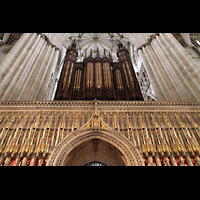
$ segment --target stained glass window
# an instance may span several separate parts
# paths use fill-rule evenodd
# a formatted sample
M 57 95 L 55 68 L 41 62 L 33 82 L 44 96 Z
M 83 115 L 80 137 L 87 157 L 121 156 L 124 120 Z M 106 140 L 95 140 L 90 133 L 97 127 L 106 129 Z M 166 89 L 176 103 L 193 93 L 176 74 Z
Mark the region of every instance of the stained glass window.
M 107 166 L 105 164 L 97 161 L 93 161 L 93 162 L 88 163 L 83 166 Z

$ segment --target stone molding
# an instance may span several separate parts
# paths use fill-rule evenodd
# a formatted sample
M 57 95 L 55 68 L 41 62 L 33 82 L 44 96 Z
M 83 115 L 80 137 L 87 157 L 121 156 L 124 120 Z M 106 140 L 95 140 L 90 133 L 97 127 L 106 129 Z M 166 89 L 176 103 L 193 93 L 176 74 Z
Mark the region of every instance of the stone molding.
M 156 35 L 157 36 L 161 35 L 158 33 L 154 33 L 156 34 L 152 34 L 148 37 L 148 41 L 143 44 L 139 47 L 138 46 L 137 51 L 140 50 L 142 50 L 142 48 L 148 46 L 146 45 L 150 45 L 153 39 L 156 39 Z
M 191 101 L 182 102 L 170 101 L 172 102 L 164 101 L 97 101 L 97 105 L 100 110 L 107 109 L 111 111 L 113 107 L 120 110 L 122 109 L 129 110 L 131 109 L 131 111 L 136 110 L 152 111 L 153 110 L 167 110 L 171 111 L 173 110 L 183 112 L 186 110 L 189 111 L 195 111 L 199 112 L 200 110 L 200 102 L 189 102 Z M 91 101 L 91 100 L 85 101 L 87 100 L 82 100 L 84 101 L 0 101 L 0 110 L 36 110 L 40 109 L 49 110 L 67 110 L 71 109 L 76 110 L 80 110 L 80 108 L 85 109 L 94 107 L 94 103 L 96 100 Z
M 55 44 L 51 43 L 49 39 L 45 34 L 41 33 L 36 33 L 39 35 L 46 41 L 47 41 L 47 45 L 51 45 L 52 48 L 56 48 L 54 49 L 60 51 L 60 50 Z

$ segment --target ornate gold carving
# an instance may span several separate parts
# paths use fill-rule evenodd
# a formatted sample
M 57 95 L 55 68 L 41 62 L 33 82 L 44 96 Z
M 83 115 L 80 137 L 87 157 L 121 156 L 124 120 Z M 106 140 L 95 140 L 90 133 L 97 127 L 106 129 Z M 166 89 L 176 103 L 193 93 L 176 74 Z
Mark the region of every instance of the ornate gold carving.
M 38 157 L 39 153 L 43 153 L 44 156 L 47 152 L 48 154 L 49 145 L 48 140 L 51 128 L 51 124 L 53 116 L 53 111 L 49 120 L 50 121 L 46 123 L 43 133 L 42 138 L 40 140 L 39 144 L 36 148 L 35 152 Z M 46 136 L 46 141 L 45 139 Z
M 142 141 L 142 146 L 143 152 L 146 156 L 151 155 L 153 155 L 154 156 L 156 152 L 155 146 L 153 144 L 150 137 L 149 136 L 147 129 L 148 128 L 145 128 L 143 123 L 142 120 L 141 114 L 139 112 L 139 116 L 141 125 L 142 139 L 141 137 Z
M 101 119 L 100 121 L 100 125 L 103 130 L 107 130 L 107 128 L 105 124 Z
M 160 128 L 156 122 L 154 117 L 152 113 L 151 112 L 151 117 L 154 123 L 155 127 L 156 138 L 158 150 L 161 155 L 164 155 L 164 153 L 168 153 L 166 154 L 169 155 L 171 151 L 171 150 L 162 134 L 161 128 Z
M 116 114 L 114 112 L 114 125 L 113 123 L 114 127 L 113 126 L 114 130 L 117 130 L 118 128 L 116 120 Z
M 27 121 L 28 113 L 27 113 L 25 117 L 23 112 L 22 117 L 23 120 L 20 121 L 19 125 L 18 125 L 14 135 L 11 140 L 11 141 L 7 147 L 4 151 L 4 154 L 7 155 L 8 153 L 12 153 L 11 157 L 12 156 L 13 157 L 15 153 L 19 152 L 18 151 L 19 145 L 19 139 L 22 133 L 25 122 Z
M 175 112 L 175 116 L 177 120 L 181 126 L 182 132 L 183 132 L 186 144 L 186 145 L 188 148 L 189 152 L 193 154 L 194 155 L 195 153 L 194 152 L 200 153 L 200 148 L 199 146 L 192 137 L 187 127 L 186 128 L 180 119 L 180 118 Z
M 187 151 L 184 145 L 185 144 L 182 144 L 177 136 L 177 134 L 174 128 L 174 127 L 171 126 L 167 118 L 163 112 L 163 115 L 164 119 L 168 126 L 168 129 L 170 133 L 171 139 L 171 144 L 173 148 L 173 150 L 176 154 L 180 154 L 181 153 L 185 154 Z

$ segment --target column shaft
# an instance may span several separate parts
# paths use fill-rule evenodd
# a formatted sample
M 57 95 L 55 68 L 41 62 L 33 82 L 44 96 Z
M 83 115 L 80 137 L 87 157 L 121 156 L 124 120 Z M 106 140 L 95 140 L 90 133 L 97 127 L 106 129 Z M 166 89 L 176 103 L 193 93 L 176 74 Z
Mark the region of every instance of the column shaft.
M 181 99 L 175 88 L 176 84 L 171 75 L 169 72 L 170 64 L 169 66 L 166 59 L 165 61 L 165 56 L 164 54 L 157 43 L 156 39 L 154 39 L 151 44 L 152 44 L 152 46 L 160 61 L 162 65 L 162 71 L 161 73 L 164 78 L 165 76 L 165 80 L 167 85 L 168 90 L 173 101 L 180 101 Z
M 37 67 L 39 63 L 39 61 L 41 57 L 45 47 L 45 41 L 41 36 L 40 40 L 40 44 L 37 49 L 37 53 L 38 51 L 35 61 L 33 63 L 29 72 L 25 78 L 25 80 L 18 94 L 15 98 L 17 100 L 26 100 L 26 98 L 25 98 L 28 91 L 32 89 L 33 85 L 29 83 L 31 82 L 30 81 L 33 77 L 33 76 L 35 69 L 38 73 L 37 68 Z
M 47 71 L 43 82 L 42 85 L 42 86 L 39 93 L 37 100 L 43 100 L 45 96 L 45 91 L 46 93 L 49 83 L 49 82 L 51 79 L 51 74 L 55 72 L 55 69 L 57 64 L 59 51 L 57 50 L 56 50 L 52 53 L 54 54 L 52 58 Z
M 173 53 L 177 59 L 180 64 L 179 67 L 180 74 L 181 72 L 183 76 L 184 76 L 186 84 L 188 85 L 188 89 L 189 87 L 192 94 L 195 98 L 196 100 L 200 100 L 200 83 L 199 79 L 192 69 L 185 60 L 185 59 L 181 53 L 179 51 L 181 51 L 181 52 L 185 51 L 187 53 L 184 49 L 182 51 L 181 49 L 179 45 L 180 45 L 171 34 L 165 33 L 167 34 L 161 34 L 169 43 L 170 48 Z
M 41 46 L 39 45 L 41 41 L 40 35 L 37 35 L 37 37 L 32 46 L 30 50 L 30 56 L 27 61 L 24 65 L 22 70 L 21 72 L 16 79 L 17 79 L 17 83 L 16 81 L 15 84 L 12 88 L 12 90 L 8 95 L 6 99 L 10 100 L 14 100 L 16 99 L 18 95 L 21 90 L 22 86 L 27 86 L 23 84 L 30 71 L 35 59 L 39 52 L 37 48 Z
M 17 61 L 16 59 L 18 55 L 19 55 L 21 50 L 24 46 L 30 37 L 31 37 L 32 33 L 24 33 L 19 39 L 9 52 L 4 59 L 0 65 L 0 80 L 2 80 L 6 73 L 7 74 L 8 74 L 8 70 L 11 65 L 13 61 L 13 60 Z
M 150 79 L 151 83 L 152 86 L 154 91 L 155 91 L 156 96 L 158 100 L 165 100 L 165 98 L 159 85 L 157 79 L 154 74 L 150 64 L 143 50 L 143 48 L 139 50 L 138 51 L 138 52 L 140 56 L 141 57 L 146 70 Z
M 179 72 L 178 69 L 178 64 L 173 54 L 167 44 L 167 41 L 165 40 L 163 40 L 162 36 L 158 36 L 157 39 L 165 54 L 165 62 L 168 63 L 168 68 L 171 75 L 176 83 L 176 90 L 177 90 L 179 95 L 181 98 L 181 100 L 189 101 L 190 100 L 195 100 L 195 99 L 191 93 L 192 92 L 188 91 L 188 87 L 185 83 L 184 79 L 183 78 Z
M 37 94 L 40 89 L 42 81 L 43 81 L 43 77 L 45 76 L 45 72 L 48 66 L 49 61 L 51 57 L 52 51 L 53 50 L 51 46 L 47 44 L 46 45 L 46 51 L 44 53 L 44 57 L 41 64 L 39 65 L 38 66 L 38 70 L 35 75 L 36 76 L 34 82 L 34 86 L 32 90 L 30 91 L 27 99 L 30 100 L 34 100 L 32 99 L 36 100 Z
M 12 89 L 13 86 L 15 85 L 17 76 L 21 71 L 22 70 L 24 65 L 27 61 L 27 60 L 30 55 L 29 48 L 30 50 L 31 46 L 33 43 L 36 36 L 36 34 L 32 34 L 31 38 L 29 40 L 21 51 L 19 56 L 18 56 L 16 60 L 14 60 L 9 70 L 9 73 L 6 74 L 3 78 L 3 79 L 0 84 L 1 91 L 0 92 L 1 100 L 7 100 L 5 98 Z

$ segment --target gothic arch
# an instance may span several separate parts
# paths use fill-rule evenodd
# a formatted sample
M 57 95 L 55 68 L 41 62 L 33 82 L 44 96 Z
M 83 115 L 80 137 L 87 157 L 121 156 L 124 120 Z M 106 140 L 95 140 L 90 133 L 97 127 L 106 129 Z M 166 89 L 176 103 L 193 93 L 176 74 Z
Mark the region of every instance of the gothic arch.
M 94 129 L 84 130 L 80 129 L 76 131 L 75 131 L 69 135 L 64 138 L 55 148 L 50 157 L 47 163 L 48 166 L 62 166 L 66 158 L 72 150 L 82 143 L 92 139 L 99 139 L 109 143 L 119 150 L 122 153 L 126 160 L 127 165 L 130 166 L 142 166 L 144 165 L 142 157 L 139 153 L 138 149 L 134 147 L 131 141 L 129 140 L 119 132 L 115 131 L 113 133 L 109 131 L 105 131 L 98 129 Z

